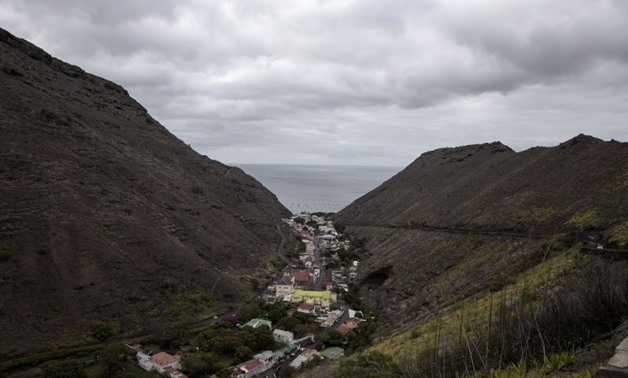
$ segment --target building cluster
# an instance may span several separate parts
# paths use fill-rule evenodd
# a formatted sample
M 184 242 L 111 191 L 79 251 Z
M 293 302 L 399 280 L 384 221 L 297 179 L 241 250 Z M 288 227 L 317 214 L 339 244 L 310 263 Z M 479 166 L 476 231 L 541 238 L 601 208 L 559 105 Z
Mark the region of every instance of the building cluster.
M 338 294 L 349 290 L 348 283 L 357 277 L 359 261 L 341 260 L 340 255 L 349 248 L 349 242 L 342 239 L 331 222 L 321 215 L 303 213 L 285 220 L 304 244 L 299 250 L 298 261 L 287 266 L 268 287 L 262 298 L 270 302 L 284 301 L 296 304 L 296 312 L 312 315 L 322 328 L 337 331 L 345 337 L 365 320 L 358 317 L 356 312 L 350 309 L 338 298 Z M 255 318 L 240 326 L 234 314 L 226 314 L 216 319 L 216 324 L 230 324 L 234 326 L 258 328 L 265 327 L 271 328 L 274 341 L 283 346 L 275 351 L 266 350 L 233 367 L 232 376 L 236 378 L 249 378 L 264 374 L 271 374 L 270 369 L 288 366 L 298 369 L 309 362 L 319 359 L 336 359 L 344 356 L 344 350 L 339 347 L 321 348 L 323 344 L 317 343 L 314 334 L 296 340 L 293 332 L 280 329 L 274 329 L 271 320 Z M 187 378 L 181 371 L 181 356 L 161 352 L 151 355 L 143 351 L 139 345 L 128 346 L 137 351 L 138 365 L 148 371 L 153 371 L 171 378 Z
M 287 363 L 286 359 L 297 354 L 293 360 L 289 362 L 289 366 L 298 369 L 304 364 L 318 358 L 325 358 L 336 359 L 344 356 L 344 349 L 335 347 L 331 348 L 331 352 L 326 349 L 320 352 L 311 346 L 315 343 L 314 335 L 309 335 L 299 339 L 295 339 L 292 332 L 279 329 L 274 329 L 272 333 L 273 339 L 278 343 L 284 346 L 276 351 L 267 351 L 257 354 L 251 359 L 235 366 L 232 375 L 235 378 L 249 378 L 259 375 L 276 366 L 281 362 Z M 265 319 L 254 318 L 241 327 L 268 327 L 272 330 L 272 322 Z
M 151 355 L 143 350 L 140 344 L 136 344 L 134 345 L 125 345 L 129 348 L 135 351 L 138 365 L 146 371 L 154 371 L 162 375 L 164 375 L 170 378 L 188 378 L 185 374 L 180 371 L 181 367 L 181 355 L 174 355 L 164 352 L 159 352 Z

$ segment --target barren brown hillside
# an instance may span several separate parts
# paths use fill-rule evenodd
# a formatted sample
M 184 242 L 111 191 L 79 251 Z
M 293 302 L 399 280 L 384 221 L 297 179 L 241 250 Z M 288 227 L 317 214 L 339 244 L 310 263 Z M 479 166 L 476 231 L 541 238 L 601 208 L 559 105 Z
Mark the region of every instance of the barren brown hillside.
M 606 247 L 626 247 L 628 234 L 628 144 L 615 141 L 606 142 L 589 136 L 580 135 L 555 147 L 538 147 L 517 153 L 498 142 L 487 144 L 441 149 L 423 154 L 403 171 L 338 213 L 336 218 L 353 236 L 367 239 L 368 256 L 361 267 L 361 291 L 370 305 L 382 312 L 386 321 L 396 324 L 429 318 L 451 306 L 486 290 L 507 283 L 536 264 L 583 241 L 598 243 Z
M 0 352 L 12 353 L 43 348 L 47 343 L 80 338 L 94 321 L 103 320 L 119 326 L 121 333 L 161 325 L 174 316 L 172 302 L 195 292 L 208 293 L 219 301 L 234 302 L 242 299 L 246 278 L 263 270 L 280 241 L 275 226 L 289 212 L 260 183 L 237 168 L 227 166 L 198 154 L 162 126 L 120 86 L 56 59 L 40 49 L 0 29 L 0 304 Z

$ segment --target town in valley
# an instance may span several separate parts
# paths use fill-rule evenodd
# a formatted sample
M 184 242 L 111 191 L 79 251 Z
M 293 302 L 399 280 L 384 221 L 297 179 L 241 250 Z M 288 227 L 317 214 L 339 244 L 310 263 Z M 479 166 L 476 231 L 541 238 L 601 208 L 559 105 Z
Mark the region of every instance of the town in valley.
M 290 377 L 298 372 L 342 358 L 346 354 L 369 345 L 375 317 L 367 317 L 354 287 L 360 264 L 360 256 L 366 252 L 361 240 L 352 240 L 342 233 L 344 228 L 330 221 L 331 213 L 302 213 L 283 220 L 288 227 L 277 228 L 280 233 L 288 229 L 294 234 L 295 243 L 284 247 L 284 235 L 274 263 L 275 270 L 267 275 L 268 280 L 263 286 L 255 279 L 253 285 L 262 293 L 246 306 L 213 316 L 202 323 L 197 336 L 185 342 L 171 342 L 166 344 L 126 342 L 119 356 L 128 365 L 131 361 L 150 375 L 158 375 L 179 378 L 203 376 L 245 378 L 258 377 Z M 99 364 L 98 357 L 88 363 Z

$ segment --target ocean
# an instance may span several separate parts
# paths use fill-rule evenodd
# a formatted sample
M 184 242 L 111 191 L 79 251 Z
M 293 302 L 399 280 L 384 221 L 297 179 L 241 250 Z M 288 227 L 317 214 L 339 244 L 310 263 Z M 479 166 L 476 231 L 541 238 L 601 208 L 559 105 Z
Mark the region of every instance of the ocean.
M 402 167 L 337 166 L 307 165 L 275 165 L 253 164 L 236 164 L 247 173 L 254 177 L 277 196 L 280 202 L 295 214 L 303 212 L 337 212 L 358 198 L 375 188 L 404 168 Z

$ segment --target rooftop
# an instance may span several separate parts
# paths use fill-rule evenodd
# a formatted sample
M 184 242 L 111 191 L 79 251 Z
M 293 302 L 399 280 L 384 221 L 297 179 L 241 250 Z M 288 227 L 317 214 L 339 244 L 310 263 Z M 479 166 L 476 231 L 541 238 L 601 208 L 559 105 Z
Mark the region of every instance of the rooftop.
M 329 291 L 315 291 L 299 290 L 295 290 L 293 294 L 294 297 L 314 297 L 326 299 L 331 299 L 331 292 Z
M 326 349 L 319 353 L 325 358 L 332 359 L 337 359 L 343 356 L 344 354 L 344 349 L 337 347 L 331 347 Z
M 158 365 L 163 366 L 169 365 L 169 364 L 180 361 L 180 356 L 177 355 L 175 356 L 169 354 L 164 352 L 159 352 L 151 357 L 152 362 Z
M 272 322 L 268 320 L 255 318 L 249 321 L 242 326 L 243 327 L 249 326 L 253 328 L 256 328 L 262 326 L 267 326 L 272 329 Z

